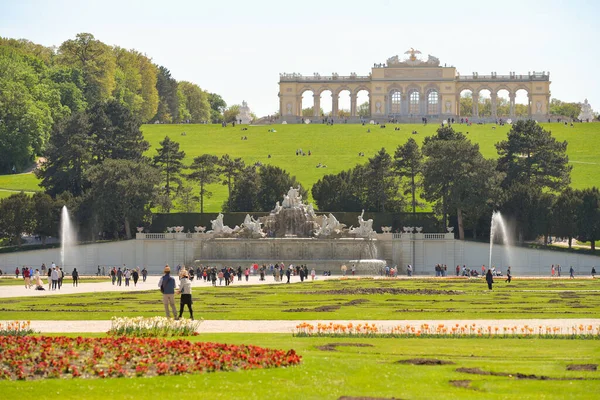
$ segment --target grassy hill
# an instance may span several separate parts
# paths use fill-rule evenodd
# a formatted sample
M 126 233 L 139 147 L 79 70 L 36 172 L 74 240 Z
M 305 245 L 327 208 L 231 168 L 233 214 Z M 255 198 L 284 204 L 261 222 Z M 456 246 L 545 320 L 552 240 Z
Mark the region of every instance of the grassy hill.
M 402 124 L 396 125 L 388 124 L 385 130 L 376 126 L 345 124 L 329 126 L 320 124 L 302 125 L 291 124 L 285 125 L 278 124 L 267 126 L 249 126 L 245 132 L 240 126 L 223 128 L 219 125 L 144 125 L 142 129 L 151 146 L 148 155 L 154 155 L 159 142 L 167 135 L 173 140 L 179 142 L 186 153 L 185 164 L 191 163 L 193 157 L 206 153 L 219 155 L 228 154 L 233 157 L 242 157 L 247 164 L 258 162 L 280 166 L 296 177 L 304 186 L 309 187 L 326 174 L 337 173 L 364 162 L 383 146 L 392 155 L 398 145 L 405 143 L 409 137 L 414 137 L 420 145 L 424 138 L 436 132 L 438 125 Z M 542 125 L 553 133 L 557 140 L 568 142 L 568 155 L 573 167 L 571 176 L 573 188 L 600 186 L 600 178 L 597 173 L 600 167 L 600 123 L 578 124 L 574 127 L 551 123 Z M 505 138 L 510 126 L 492 128 L 492 125 L 474 125 L 469 127 L 456 124 L 454 129 L 467 134 L 472 141 L 478 143 L 484 156 L 496 159 L 497 155 L 494 145 Z M 0 175 L 0 189 L 21 190 L 38 190 L 36 177 L 32 174 Z M 218 212 L 227 195 L 226 186 L 214 185 L 211 189 L 214 194 L 212 198 L 205 200 L 205 212 Z M 296 156 L 296 149 L 302 149 L 306 154 L 310 149 L 312 156 Z M 315 168 L 320 163 L 328 167 Z M 400 127 L 400 131 L 394 131 L 395 126 Z M 410 134 L 414 130 L 418 131 L 417 135 Z M 357 156 L 362 151 L 365 157 Z M 277 132 L 269 132 L 273 127 Z M 248 140 L 240 140 L 245 135 Z

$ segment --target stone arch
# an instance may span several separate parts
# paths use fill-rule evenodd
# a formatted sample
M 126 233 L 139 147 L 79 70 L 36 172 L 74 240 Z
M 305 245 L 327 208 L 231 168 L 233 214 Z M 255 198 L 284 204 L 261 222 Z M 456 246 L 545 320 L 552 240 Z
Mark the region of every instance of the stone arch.
M 334 104 L 335 106 L 336 112 L 334 116 L 344 118 L 351 116 L 352 102 L 352 89 L 346 85 L 342 85 L 338 87 L 333 95 Z
M 501 84 L 497 86 L 496 86 L 493 92 L 491 92 L 496 94 L 499 92 L 503 90 L 506 90 L 509 94 L 512 93 L 513 93 L 513 89 L 507 85 L 505 84 Z
M 316 92 L 316 90 L 311 86 L 305 86 L 298 90 L 298 94 L 301 96 L 303 96 L 306 91 L 311 91 L 314 95 Z
M 490 85 L 481 85 L 477 87 L 476 92 L 478 94 L 483 90 L 487 90 L 491 93 L 494 93 L 494 91 Z
M 371 88 L 365 85 L 359 85 L 354 89 L 352 93 L 356 96 L 361 91 L 367 91 L 369 94 L 370 96 L 371 92 Z

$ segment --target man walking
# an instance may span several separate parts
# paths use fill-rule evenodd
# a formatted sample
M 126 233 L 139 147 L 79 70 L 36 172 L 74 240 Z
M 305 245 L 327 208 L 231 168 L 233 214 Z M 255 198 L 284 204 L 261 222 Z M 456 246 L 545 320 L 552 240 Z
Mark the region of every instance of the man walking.
M 170 276 L 170 268 L 167 264 L 164 269 L 164 274 L 159 281 L 158 285 L 161 290 L 163 294 L 163 304 L 165 309 L 166 317 L 171 318 L 169 306 L 173 313 L 174 319 L 177 315 L 174 298 L 175 292 L 176 283 L 174 278 Z

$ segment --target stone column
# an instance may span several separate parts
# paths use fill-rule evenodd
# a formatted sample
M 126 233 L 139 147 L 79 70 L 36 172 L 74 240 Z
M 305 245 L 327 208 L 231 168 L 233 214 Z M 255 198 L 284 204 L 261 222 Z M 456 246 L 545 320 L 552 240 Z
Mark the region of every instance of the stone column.
M 455 100 L 455 114 L 458 118 L 459 117 L 461 116 L 460 101 L 460 94 L 457 94 Z
M 472 98 L 472 118 L 479 118 L 478 107 L 479 94 L 477 94 L 473 93 Z
M 409 107 L 408 94 L 406 93 L 401 93 L 401 110 L 400 114 L 404 116 L 408 115 L 409 113 Z
M 427 115 L 427 102 L 426 95 L 422 95 L 420 92 L 419 99 L 419 108 L 421 116 L 423 116 Z
M 350 96 L 351 105 L 350 108 L 350 113 L 352 117 L 356 117 L 357 115 L 357 94 L 355 93 L 351 93 Z
M 509 103 L 510 109 L 509 113 L 510 117 L 514 119 L 515 117 L 515 102 L 516 94 L 514 93 L 509 93 Z
M 528 117 L 531 118 L 532 116 L 532 98 L 530 93 L 528 91 Z
M 491 110 L 492 118 L 496 119 L 497 117 L 497 93 L 491 93 Z
M 300 96 L 296 96 L 296 116 L 302 117 L 302 95 L 298 95 Z
M 280 115 L 282 118 L 285 114 L 284 105 L 284 101 L 281 94 L 282 93 L 278 93 L 279 100 L 280 106 Z
M 314 94 L 313 97 L 314 101 L 313 114 L 314 117 L 320 117 L 320 94 Z
M 333 117 L 337 117 L 338 116 L 339 98 L 339 94 L 335 93 L 332 93 L 332 115 Z

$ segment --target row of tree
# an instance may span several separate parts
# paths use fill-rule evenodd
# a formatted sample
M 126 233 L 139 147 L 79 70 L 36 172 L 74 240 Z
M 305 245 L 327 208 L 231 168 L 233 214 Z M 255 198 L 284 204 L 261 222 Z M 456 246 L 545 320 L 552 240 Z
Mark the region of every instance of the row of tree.
M 169 212 L 173 206 L 173 201 L 178 200 L 182 211 L 192 212 L 196 202 L 200 202 L 200 212 L 204 212 L 204 199 L 212 196 L 208 186 L 219 182 L 228 187 L 228 198 L 222 207 L 224 211 L 270 211 L 289 187 L 298 185 L 295 177 L 278 167 L 269 165 L 258 165 L 246 166 L 241 158 L 232 158 L 226 154 L 220 157 L 209 154 L 204 154 L 194 158 L 189 166 L 184 165 L 185 152 L 179 149 L 179 143 L 173 141 L 167 136 L 160 144 L 156 154 L 153 158 L 153 164 L 160 172 L 162 185 L 157 203 L 161 211 Z M 199 186 L 198 196 L 193 195 L 193 187 L 184 185 L 186 181 Z M 304 196 L 306 191 L 302 189 Z
M 446 227 L 448 213 L 456 216 L 460 239 L 464 238 L 465 227 L 470 228 L 475 236 L 483 218 L 487 225 L 492 211 L 498 209 L 515 220 L 520 240 L 541 235 L 577 236 L 585 240 L 600 239 L 600 199 L 597 188 L 575 191 L 569 189 L 571 167 L 566 156 L 567 142 L 556 142 L 551 134 L 534 121 L 520 121 L 513 125 L 506 140 L 496 144 L 499 156 L 497 160 L 484 159 L 477 144 L 473 144 L 464 134 L 447 127 L 439 128 L 436 135 L 425 138 L 422 148 L 411 138 L 403 145 L 398 146 L 393 156 L 383 148 L 364 165 L 333 175 L 326 175 L 312 187 L 312 195 L 320 211 L 405 211 L 407 203 L 413 213 L 420 206 L 419 197 L 433 205 L 435 211 L 442 216 Z
M 0 155 L 0 173 L 19 172 L 28 167 L 36 155 L 44 155 L 51 133 L 56 125 L 63 123 L 74 113 L 85 111 L 111 100 L 117 101 L 131 111 L 137 121 L 169 123 L 186 122 L 221 122 L 225 118 L 235 120 L 239 107 L 227 109 L 227 104 L 218 94 L 207 93 L 194 83 L 174 80 L 168 68 L 154 64 L 149 57 L 135 50 L 128 50 L 115 46 L 110 46 L 96 39 L 90 33 L 82 33 L 56 47 L 46 47 L 24 40 L 0 38 Z

